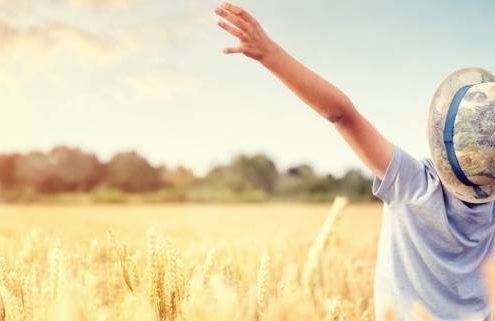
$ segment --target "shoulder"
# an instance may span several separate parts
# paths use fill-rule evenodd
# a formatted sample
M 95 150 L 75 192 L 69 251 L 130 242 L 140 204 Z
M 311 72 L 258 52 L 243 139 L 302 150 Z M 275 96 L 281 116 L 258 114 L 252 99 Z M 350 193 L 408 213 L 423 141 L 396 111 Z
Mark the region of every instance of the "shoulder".
M 438 188 L 439 180 L 431 159 L 426 158 L 419 160 L 397 145 L 393 145 L 393 153 L 387 169 L 385 175 L 382 180 L 377 177 L 374 178 L 373 187 L 373 193 L 386 203 L 412 203 L 422 199 L 427 198 Z

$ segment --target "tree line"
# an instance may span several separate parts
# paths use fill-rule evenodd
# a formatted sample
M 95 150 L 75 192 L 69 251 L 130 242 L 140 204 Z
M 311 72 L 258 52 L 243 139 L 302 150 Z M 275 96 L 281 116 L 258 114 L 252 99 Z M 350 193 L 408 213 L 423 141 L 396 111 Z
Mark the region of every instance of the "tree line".
M 58 146 L 47 152 L 34 151 L 22 154 L 18 153 L 0 155 L 0 200 L 10 202 L 22 202 L 63 199 L 59 195 L 83 195 L 87 199 L 98 202 L 124 202 L 131 199 L 150 202 L 181 201 L 257 201 L 280 200 L 307 201 L 329 201 L 337 195 L 345 195 L 355 201 L 365 201 L 374 200 L 371 191 L 371 180 L 357 170 L 350 170 L 338 179 L 331 174 L 318 175 L 310 165 L 302 164 L 281 172 L 267 155 L 237 155 L 227 164 L 216 166 L 202 177 L 197 176 L 190 170 L 182 166 L 175 168 L 168 168 L 164 165 L 154 167 L 145 157 L 134 151 L 119 152 L 106 162 L 102 162 L 96 155 L 77 148 Z

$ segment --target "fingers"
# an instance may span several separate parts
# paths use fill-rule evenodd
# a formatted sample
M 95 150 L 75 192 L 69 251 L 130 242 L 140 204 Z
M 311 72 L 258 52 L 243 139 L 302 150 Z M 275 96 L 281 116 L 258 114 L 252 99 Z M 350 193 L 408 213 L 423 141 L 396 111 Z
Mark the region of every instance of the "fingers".
M 249 23 L 254 23 L 256 22 L 255 18 L 250 15 L 247 11 L 243 9 L 228 2 L 223 2 L 221 6 L 225 9 L 240 17 L 244 20 Z
M 218 23 L 219 26 L 228 32 L 241 40 L 246 40 L 246 32 L 248 32 L 252 29 L 254 24 L 256 21 L 251 15 L 244 10 L 227 2 L 223 2 L 221 6 L 215 9 L 215 13 L 234 25 L 233 26 L 221 20 Z M 222 52 L 228 54 L 243 53 L 244 51 L 243 46 L 226 48 Z
M 226 10 L 221 8 L 217 8 L 215 11 L 216 14 L 224 18 L 236 26 L 240 29 L 244 31 L 246 31 L 249 29 L 249 25 L 242 18 L 238 17 L 235 15 Z
M 240 39 L 241 40 L 246 40 L 246 35 L 240 30 L 228 24 L 223 21 L 219 21 L 218 24 L 219 26 L 234 36 Z
M 223 51 L 223 53 L 227 54 L 242 53 L 243 51 L 244 50 L 240 47 L 232 47 L 230 48 L 225 48 Z

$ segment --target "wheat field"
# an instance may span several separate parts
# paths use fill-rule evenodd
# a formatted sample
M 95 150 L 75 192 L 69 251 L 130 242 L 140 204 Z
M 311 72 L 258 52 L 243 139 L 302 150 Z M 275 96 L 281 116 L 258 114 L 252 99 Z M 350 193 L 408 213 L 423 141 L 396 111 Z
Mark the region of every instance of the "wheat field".
M 341 199 L 332 205 L 278 204 L 125 206 L 0 206 L 0 320 L 99 320 L 188 320 L 240 320 L 373 320 L 372 288 L 373 272 L 380 218 L 381 204 L 345 205 L 345 200 Z

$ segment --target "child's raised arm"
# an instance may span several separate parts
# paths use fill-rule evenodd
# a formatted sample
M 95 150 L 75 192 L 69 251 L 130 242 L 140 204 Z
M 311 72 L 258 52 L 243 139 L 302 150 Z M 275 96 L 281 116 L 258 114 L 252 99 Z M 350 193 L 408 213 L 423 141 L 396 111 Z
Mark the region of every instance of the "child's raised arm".
M 381 135 L 355 108 L 349 98 L 333 85 L 313 72 L 295 59 L 268 37 L 258 22 L 246 11 L 225 1 L 221 6 L 217 7 L 215 12 L 226 20 L 219 20 L 218 25 L 241 41 L 238 47 L 224 49 L 224 53 L 241 53 L 258 61 L 274 74 L 299 97 L 321 115 L 333 123 L 339 132 L 368 168 L 379 178 L 383 178 L 392 155 L 392 144 Z

